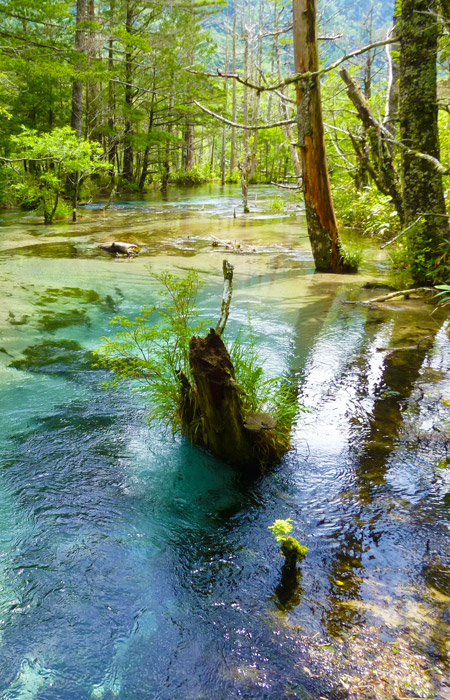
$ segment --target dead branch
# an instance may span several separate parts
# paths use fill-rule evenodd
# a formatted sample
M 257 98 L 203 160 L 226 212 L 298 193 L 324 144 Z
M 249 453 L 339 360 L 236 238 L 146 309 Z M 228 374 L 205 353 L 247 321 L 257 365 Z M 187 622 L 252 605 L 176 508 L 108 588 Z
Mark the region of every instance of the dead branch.
M 224 259 L 223 262 L 223 269 L 224 283 L 221 307 L 221 314 L 218 322 L 215 331 L 220 337 L 223 333 L 228 319 L 232 295 L 232 284 L 234 267 Z
M 268 129 L 295 123 L 296 122 L 296 118 L 274 122 L 269 124 L 257 125 L 246 125 L 234 122 L 208 109 L 198 102 L 199 101 L 193 100 L 194 104 L 200 109 L 207 114 L 224 123 L 232 127 L 250 131 L 250 130 L 255 131 L 262 129 Z
M 403 296 L 403 297 L 408 298 L 413 295 L 418 294 L 423 294 L 432 292 L 436 291 L 430 287 L 418 287 L 404 290 L 400 290 L 384 295 L 373 298 L 365 301 L 357 302 L 362 304 L 369 305 L 375 303 L 379 303 Z
M 289 190 L 292 190 L 297 191 L 302 189 L 303 188 L 299 185 L 289 185 L 273 182 L 270 183 L 270 184 L 277 187 Z

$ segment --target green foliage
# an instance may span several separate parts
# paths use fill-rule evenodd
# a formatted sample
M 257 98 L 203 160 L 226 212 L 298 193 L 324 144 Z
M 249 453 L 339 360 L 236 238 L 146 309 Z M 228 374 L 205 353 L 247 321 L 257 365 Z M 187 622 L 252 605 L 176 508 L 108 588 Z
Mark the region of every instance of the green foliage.
M 436 289 L 440 290 L 435 296 L 435 298 L 439 298 L 439 302 L 438 302 L 440 306 L 445 306 L 450 304 L 450 284 L 443 284 L 441 285 L 435 285 Z
M 190 271 L 183 279 L 167 272 L 151 275 L 161 284 L 160 299 L 158 303 L 150 307 L 142 308 L 139 316 L 131 320 L 123 316 L 116 316 L 110 324 L 122 328 L 113 339 L 107 337 L 103 338 L 103 344 L 95 353 L 101 366 L 107 367 L 113 370 L 115 378 L 109 385 L 115 386 L 118 381 L 137 380 L 139 389 L 145 389 L 149 394 L 151 401 L 149 416 L 150 421 L 159 421 L 174 431 L 181 430 L 180 413 L 182 397 L 179 376 L 180 372 L 191 379 L 189 360 L 189 342 L 191 337 L 204 331 L 206 322 L 193 321 L 197 314 L 197 298 L 199 287 L 199 281 L 197 273 Z
M 307 555 L 308 547 L 300 544 L 297 540 L 289 535 L 293 528 L 293 522 L 292 517 L 284 520 L 280 519 L 275 520 L 272 526 L 268 526 L 268 529 L 272 530 L 277 541 L 281 546 L 281 552 L 285 558 L 287 566 L 294 566 L 298 560 L 302 560 Z
M 294 519 L 290 518 L 285 519 L 278 519 L 274 521 L 273 525 L 267 527 L 272 530 L 274 535 L 277 542 L 281 542 L 289 535 L 293 528 L 293 520 Z
M 363 251 L 361 246 L 355 244 L 351 245 L 346 245 L 341 247 L 341 260 L 346 267 L 349 268 L 355 272 L 357 271 L 360 265 L 363 258 Z
M 270 209 L 274 211 L 284 211 L 285 207 L 285 200 L 277 194 L 271 201 L 270 205 Z
M 411 273 L 411 270 L 408 251 L 403 243 L 399 243 L 391 249 L 388 255 L 391 262 L 391 268 L 389 273 L 390 281 L 395 288 L 402 289 L 406 289 L 412 287 L 414 283 Z
M 57 217 L 61 194 L 69 176 L 76 180 L 77 189 L 82 180 L 94 173 L 108 167 L 100 158 L 102 150 L 99 144 L 79 139 L 70 127 L 64 127 L 39 135 L 37 131 L 23 128 L 20 134 L 11 138 L 14 149 L 14 157 L 29 163 L 22 182 L 17 182 L 11 186 L 22 201 L 40 207 L 46 224 L 50 223 Z M 60 206 L 59 214 L 63 212 Z
M 200 168 L 199 166 L 195 166 L 190 170 L 178 170 L 171 173 L 170 180 L 173 183 L 179 186 L 191 186 L 203 184 L 208 181 L 210 176 L 209 167 L 205 172 L 205 168 Z
M 140 314 L 132 320 L 122 316 L 115 317 L 111 324 L 121 328 L 114 338 L 102 338 L 103 343 L 95 352 L 99 366 L 111 369 L 115 377 L 107 386 L 116 386 L 121 381 L 137 382 L 137 390 L 145 390 L 150 397 L 149 420 L 159 422 L 176 432 L 185 431 L 192 435 L 191 426 L 183 425 L 185 398 L 182 379 L 186 378 L 192 387 L 194 382 L 189 363 L 189 344 L 192 336 L 201 334 L 212 325 L 211 321 L 199 319 L 197 304 L 199 281 L 198 274 L 190 270 L 185 277 L 179 277 L 166 272 L 159 274 L 152 273 L 152 277 L 161 285 L 160 298 L 157 304 L 141 309 Z M 289 446 L 290 430 L 299 410 L 296 393 L 283 378 L 265 379 L 258 357 L 255 339 L 250 331 L 250 339 L 239 332 L 231 345 L 230 356 L 235 370 L 236 380 L 245 413 L 268 412 L 278 421 L 273 438 L 277 452 L 283 454 Z
M 276 419 L 277 423 L 274 433 L 276 451 L 281 455 L 289 449 L 291 429 L 300 411 L 306 410 L 300 406 L 295 388 L 283 377 L 266 378 L 260 363 L 256 339 L 249 319 L 244 336 L 241 329 L 230 346 L 229 354 L 234 367 L 244 409 L 247 414 L 263 412 L 268 413 Z
M 373 186 L 358 190 L 353 183 L 349 182 L 344 186 L 333 186 L 333 197 L 337 216 L 340 224 L 345 227 L 354 227 L 359 229 L 367 235 L 375 235 L 385 239 L 393 237 L 399 230 L 399 220 L 396 212 L 389 198 L 381 194 Z

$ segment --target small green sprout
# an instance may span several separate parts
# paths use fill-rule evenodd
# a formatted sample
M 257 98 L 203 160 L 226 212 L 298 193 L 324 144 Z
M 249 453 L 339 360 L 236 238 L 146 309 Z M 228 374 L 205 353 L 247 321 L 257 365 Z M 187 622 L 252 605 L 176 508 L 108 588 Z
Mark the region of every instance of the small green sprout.
M 289 535 L 293 528 L 293 522 L 292 517 L 284 520 L 280 519 L 275 520 L 272 526 L 268 526 L 268 529 L 272 530 L 276 539 L 276 541 L 281 543 L 281 552 L 286 560 L 285 564 L 289 567 L 295 567 L 297 561 L 304 559 L 308 550 L 307 546 L 301 544 L 295 539 Z
M 284 519 L 278 519 L 274 521 L 273 525 L 267 527 L 272 530 L 277 542 L 282 542 L 286 537 L 292 531 L 293 527 L 293 522 L 292 518 Z

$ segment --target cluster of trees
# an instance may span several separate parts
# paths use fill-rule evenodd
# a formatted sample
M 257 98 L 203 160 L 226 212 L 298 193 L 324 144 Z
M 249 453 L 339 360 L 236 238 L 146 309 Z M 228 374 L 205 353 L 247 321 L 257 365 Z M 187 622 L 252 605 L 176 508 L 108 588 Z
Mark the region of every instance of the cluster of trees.
M 128 189 L 143 191 L 154 181 L 164 190 L 169 182 L 194 183 L 213 177 L 224 181 L 241 181 L 245 208 L 248 184 L 256 180 L 303 188 L 310 236 L 317 269 L 348 270 L 339 241 L 329 182 L 350 179 L 357 188 L 375 187 L 393 202 L 408 245 L 409 262 L 415 283 L 448 282 L 450 249 L 443 181 L 447 171 L 440 158 L 437 97 L 438 67 L 445 78 L 450 11 L 448 0 L 397 0 L 393 29 L 385 43 L 386 21 L 392 12 L 391 2 L 368 3 L 358 23 L 354 9 L 345 10 L 345 0 L 334 0 L 319 10 L 318 24 L 314 0 L 106 0 L 5 0 L 0 7 L 0 198 L 41 205 L 46 222 L 56 216 L 63 194 L 71 199 L 73 210 L 89 177 L 95 174 L 96 186 L 111 186 L 111 180 Z M 370 47 L 354 53 L 350 72 L 341 71 L 352 107 L 336 72 L 342 55 L 365 44 Z M 389 46 L 389 87 L 386 114 L 382 117 L 386 89 L 384 51 Z M 325 155 L 325 142 L 329 152 L 328 167 Z M 323 62 L 319 63 L 318 41 Z M 322 106 L 327 115 L 323 125 Z

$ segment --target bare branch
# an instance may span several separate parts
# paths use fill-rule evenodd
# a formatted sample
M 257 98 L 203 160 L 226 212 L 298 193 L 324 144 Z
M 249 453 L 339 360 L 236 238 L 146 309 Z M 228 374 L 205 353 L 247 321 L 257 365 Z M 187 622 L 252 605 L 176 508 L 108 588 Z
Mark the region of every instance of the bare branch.
M 226 124 L 235 128 L 246 130 L 251 130 L 256 131 L 262 129 L 268 129 L 295 123 L 296 122 L 296 118 L 274 122 L 269 124 L 257 125 L 246 125 L 237 123 L 227 119 L 224 117 L 208 109 L 199 103 L 198 101 L 194 100 L 194 104 L 205 113 Z

